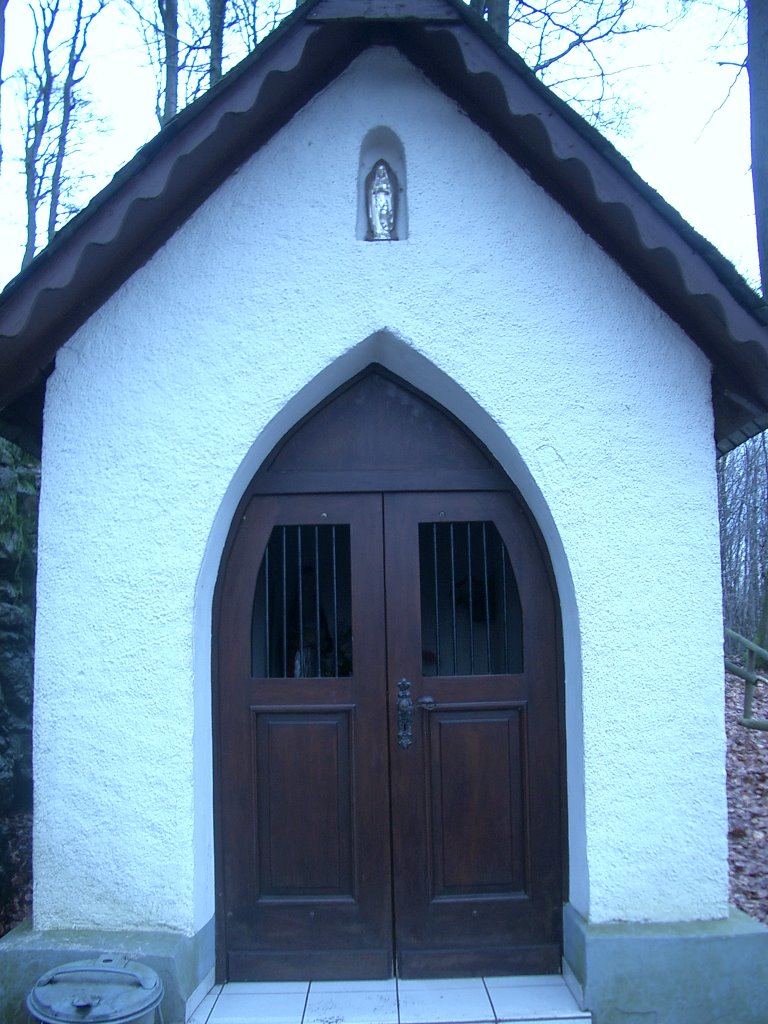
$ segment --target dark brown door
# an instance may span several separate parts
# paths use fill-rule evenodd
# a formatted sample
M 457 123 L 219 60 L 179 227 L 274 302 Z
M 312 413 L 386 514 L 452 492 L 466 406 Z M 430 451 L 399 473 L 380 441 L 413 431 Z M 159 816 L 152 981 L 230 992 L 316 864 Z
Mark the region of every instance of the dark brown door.
M 414 702 L 411 743 L 403 745 L 401 714 L 390 694 L 394 919 L 398 972 L 403 977 L 552 972 L 559 970 L 562 885 L 556 628 L 550 587 L 532 530 L 515 500 L 504 493 L 386 494 L 386 597 L 390 688 L 398 681 Z
M 254 496 L 243 512 L 222 570 L 217 611 L 218 911 L 221 973 L 230 979 L 383 977 L 395 970 L 403 977 L 545 972 L 559 970 L 562 896 L 561 767 L 556 610 L 546 564 L 526 515 L 510 492 L 412 493 Z
M 376 977 L 389 976 L 392 967 L 390 826 L 386 715 L 387 691 L 382 551 L 382 508 L 380 495 L 254 497 L 244 512 L 224 570 L 219 611 L 219 880 L 218 919 L 223 916 L 226 977 L 230 980 Z

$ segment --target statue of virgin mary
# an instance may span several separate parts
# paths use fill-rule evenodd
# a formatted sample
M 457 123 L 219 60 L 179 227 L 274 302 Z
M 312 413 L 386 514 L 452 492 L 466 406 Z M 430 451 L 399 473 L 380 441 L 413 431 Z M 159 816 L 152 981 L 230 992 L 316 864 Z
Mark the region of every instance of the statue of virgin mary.
M 385 161 L 379 160 L 374 166 L 367 183 L 367 204 L 370 240 L 395 240 L 395 208 L 396 180 L 393 173 Z

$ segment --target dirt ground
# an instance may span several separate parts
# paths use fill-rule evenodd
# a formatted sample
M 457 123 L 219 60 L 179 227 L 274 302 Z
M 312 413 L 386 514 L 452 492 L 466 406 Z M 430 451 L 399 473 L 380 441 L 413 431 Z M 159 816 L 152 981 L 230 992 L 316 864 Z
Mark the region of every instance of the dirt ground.
M 728 778 L 730 888 L 730 901 L 748 914 L 768 925 L 768 732 L 747 729 L 737 723 L 743 712 L 743 683 L 730 675 L 726 680 L 726 726 L 728 742 L 727 766 Z M 753 708 L 753 716 L 768 719 L 768 690 L 761 694 L 758 687 Z

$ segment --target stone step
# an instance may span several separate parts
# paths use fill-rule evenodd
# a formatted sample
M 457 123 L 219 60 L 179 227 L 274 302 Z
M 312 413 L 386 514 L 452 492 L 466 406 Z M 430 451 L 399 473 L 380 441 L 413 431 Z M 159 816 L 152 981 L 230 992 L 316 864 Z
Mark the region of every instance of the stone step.
M 520 1024 L 591 1024 L 591 1014 L 582 1010 L 561 976 L 527 976 L 503 978 L 488 978 L 330 982 L 236 982 L 214 987 L 189 1017 L 187 1024 L 355 1024 Z

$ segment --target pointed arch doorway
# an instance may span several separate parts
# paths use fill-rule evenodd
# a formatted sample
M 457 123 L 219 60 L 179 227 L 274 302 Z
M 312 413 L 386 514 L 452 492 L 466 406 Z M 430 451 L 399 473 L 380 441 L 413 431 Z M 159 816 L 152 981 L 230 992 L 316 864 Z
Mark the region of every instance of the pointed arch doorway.
M 542 543 L 511 483 L 484 448 L 449 414 L 380 367 L 371 367 L 312 413 L 278 445 L 247 489 L 230 531 L 216 588 L 214 623 L 214 734 L 216 770 L 217 958 L 220 980 L 342 979 L 558 972 L 565 868 L 560 642 L 557 600 Z

